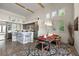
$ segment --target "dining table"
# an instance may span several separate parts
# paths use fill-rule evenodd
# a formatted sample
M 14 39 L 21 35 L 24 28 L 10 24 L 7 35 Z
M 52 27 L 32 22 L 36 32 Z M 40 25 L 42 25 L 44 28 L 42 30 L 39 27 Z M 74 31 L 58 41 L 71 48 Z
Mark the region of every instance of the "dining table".
M 48 46 L 44 48 L 46 48 L 50 50 L 51 48 L 51 42 L 54 41 L 56 42 L 56 47 L 59 48 L 60 48 L 61 41 L 61 37 L 60 36 L 56 34 L 51 34 L 53 35 L 48 36 L 50 35 L 44 35 L 46 36 L 43 35 L 39 37 L 38 36 L 38 40 L 37 38 L 38 42 L 42 44 L 42 50 L 44 50 L 43 43 L 44 45 L 47 41 L 48 45 Z

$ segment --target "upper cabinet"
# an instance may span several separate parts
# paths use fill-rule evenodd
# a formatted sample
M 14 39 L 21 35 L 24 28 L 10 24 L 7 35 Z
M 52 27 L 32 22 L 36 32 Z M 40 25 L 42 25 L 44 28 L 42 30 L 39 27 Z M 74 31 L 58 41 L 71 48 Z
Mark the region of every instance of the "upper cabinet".
M 30 31 L 34 32 L 35 28 L 35 23 L 31 23 L 27 24 L 23 24 L 23 29 L 26 31 Z

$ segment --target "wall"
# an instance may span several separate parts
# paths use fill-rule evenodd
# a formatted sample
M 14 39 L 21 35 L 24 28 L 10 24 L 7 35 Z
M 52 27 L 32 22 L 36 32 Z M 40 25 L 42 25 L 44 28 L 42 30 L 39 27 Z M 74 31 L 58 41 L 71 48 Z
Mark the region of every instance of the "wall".
M 79 25 L 78 26 L 78 31 L 74 31 L 75 44 L 75 47 L 79 55 Z M 75 21 L 76 17 L 79 17 L 79 4 L 77 3 L 75 3 L 74 6 L 74 19 Z M 79 24 L 79 19 L 78 18 L 78 22 Z
M 74 6 L 74 21 L 76 17 L 79 16 L 79 11 L 78 13 L 79 9 L 79 3 L 75 3 Z
M 74 31 L 74 32 L 75 44 L 74 44 L 76 49 L 79 55 L 79 31 Z
M 19 15 L 15 13 L 10 12 L 3 9 L 0 9 L 0 21 L 13 22 L 11 21 L 12 19 L 12 18 L 16 20 L 15 23 L 21 23 L 25 20 L 25 17 Z M 18 22 L 18 21 L 19 21 L 20 22 Z
M 65 23 L 65 25 L 64 23 L 65 28 L 64 32 L 60 32 L 58 33 L 59 32 L 55 31 L 62 36 L 62 42 L 68 43 L 68 39 L 69 35 L 67 27 L 69 22 L 73 23 L 74 17 L 73 18 L 74 14 L 73 16 L 74 12 L 73 13 L 74 9 L 73 4 L 65 4 L 67 3 L 63 4 L 65 3 L 61 4 L 57 3 L 59 4 L 53 4 L 49 6 L 49 7 L 39 11 L 35 13 L 31 16 L 30 15 L 29 19 L 26 19 L 28 20 L 24 23 L 32 22 L 33 21 L 37 21 L 38 17 L 40 18 L 39 22 L 38 20 L 39 26 L 38 36 L 45 34 L 48 32 L 46 25 L 44 23 L 46 19 L 46 14 L 48 13 L 52 13 L 50 12 L 61 8 L 65 8 L 65 16 L 63 17 L 54 17 L 54 20 L 59 19 L 63 19 Z M 52 27 L 48 27 L 49 30 L 50 28 L 50 32 L 53 33 Z M 53 21 L 56 22 L 58 21 Z M 53 19 L 52 18 L 52 20 L 53 20 Z

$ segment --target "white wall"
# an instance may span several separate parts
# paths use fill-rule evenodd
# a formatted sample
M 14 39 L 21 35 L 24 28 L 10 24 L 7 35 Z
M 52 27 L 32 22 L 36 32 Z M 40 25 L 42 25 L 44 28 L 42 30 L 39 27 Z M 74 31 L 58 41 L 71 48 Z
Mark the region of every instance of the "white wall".
M 74 39 L 75 43 L 75 47 L 79 55 L 79 30 L 78 31 L 74 31 L 74 35 L 75 41 Z M 74 20 L 77 18 L 75 17 L 79 17 L 79 3 L 75 3 L 74 6 Z M 78 22 L 79 24 L 79 19 L 78 18 Z M 79 25 L 78 26 L 79 29 Z
M 74 6 L 74 21 L 77 16 L 79 17 L 79 3 L 75 3 Z
M 11 21 L 12 18 L 16 20 L 15 23 L 22 23 L 25 19 L 25 17 L 19 15 L 5 10 L 4 9 L 0 9 L 0 21 L 12 22 Z
M 25 23 L 26 23 L 30 21 L 32 22 L 33 21 L 37 20 L 37 19 L 39 15 L 40 20 L 38 21 L 39 25 L 39 30 L 38 34 L 41 35 L 46 34 L 48 30 L 47 29 L 44 23 L 44 22 L 46 19 L 46 14 L 48 13 L 52 13 L 50 12 L 61 8 L 65 8 L 65 17 L 55 17 L 54 20 L 59 19 L 63 19 L 65 23 L 65 28 L 64 32 L 62 32 L 58 33 L 62 36 L 62 40 L 63 42 L 68 43 L 68 38 L 69 36 L 67 27 L 69 22 L 73 23 L 74 17 L 73 18 L 74 14 L 73 16 L 74 12 L 74 8 L 73 4 L 63 4 L 65 3 L 61 4 L 62 3 L 58 4 L 54 4 L 52 5 L 48 8 L 43 9 L 43 11 L 41 10 L 36 13 L 35 13 L 31 16 L 29 18 Z M 50 27 L 50 31 L 53 32 L 52 27 Z M 52 20 L 53 20 L 53 19 L 52 18 Z
M 79 55 L 79 31 L 74 31 L 74 33 L 75 43 L 74 44 L 76 49 Z

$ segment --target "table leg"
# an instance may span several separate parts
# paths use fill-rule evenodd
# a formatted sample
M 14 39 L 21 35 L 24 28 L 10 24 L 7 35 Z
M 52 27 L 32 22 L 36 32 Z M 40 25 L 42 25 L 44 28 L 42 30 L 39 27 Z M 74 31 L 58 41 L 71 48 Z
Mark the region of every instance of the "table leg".
M 42 44 L 42 52 L 43 50 L 43 42 Z
M 59 48 L 60 48 L 60 40 L 56 40 L 56 47 Z

